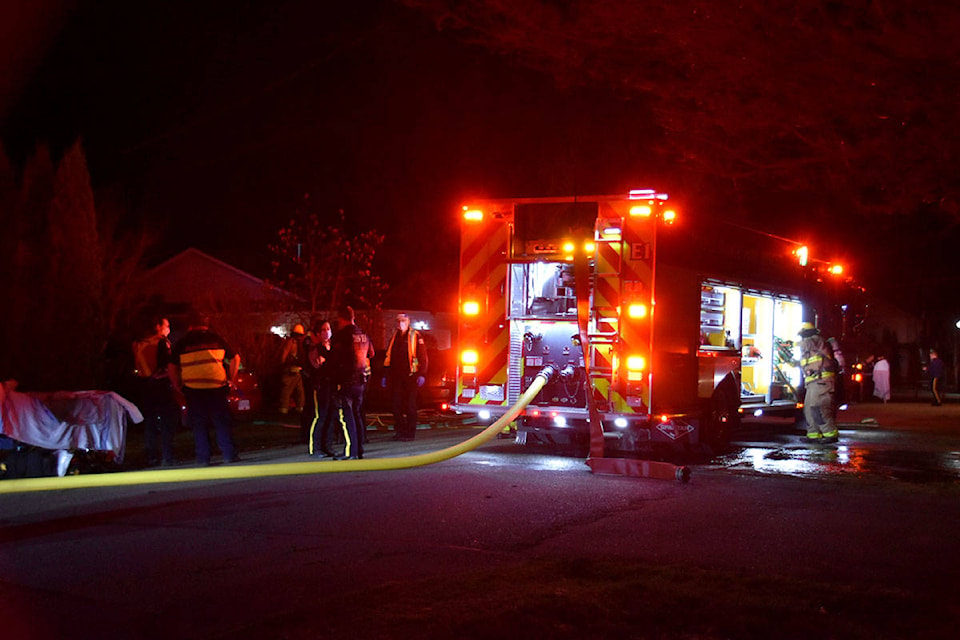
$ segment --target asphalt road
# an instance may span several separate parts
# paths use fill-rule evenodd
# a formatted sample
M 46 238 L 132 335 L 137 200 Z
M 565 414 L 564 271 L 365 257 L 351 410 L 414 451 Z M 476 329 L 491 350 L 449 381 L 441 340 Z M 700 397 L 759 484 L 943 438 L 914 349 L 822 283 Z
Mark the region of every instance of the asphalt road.
M 748 426 L 735 454 L 694 464 L 690 483 L 592 475 L 581 459 L 544 448 L 519 449 L 505 440 L 437 465 L 400 471 L 342 473 L 0 495 L 0 624 L 5 638 L 499 637 L 605 637 L 611 628 L 630 637 L 768 637 L 773 627 L 725 633 L 722 620 L 693 634 L 680 622 L 693 604 L 680 599 L 658 609 L 660 617 L 642 624 L 624 613 L 622 621 L 567 617 L 589 597 L 545 578 L 551 561 L 668 569 L 679 575 L 718 576 L 748 590 L 817 585 L 811 602 L 822 602 L 809 624 L 829 638 L 835 608 L 854 598 L 913 597 L 925 607 L 896 613 L 894 625 L 863 623 L 863 637 L 941 637 L 960 620 L 953 589 L 960 570 L 957 447 L 960 405 L 947 405 L 938 414 L 918 405 L 866 405 L 844 416 L 841 445 L 832 452 L 813 452 L 785 425 Z M 455 430 L 430 430 L 413 443 L 392 443 L 383 432 L 372 434 L 367 456 L 405 455 L 446 446 L 470 434 Z M 866 465 L 883 451 L 904 451 L 903 457 L 942 466 L 943 473 L 898 476 L 882 465 Z M 249 452 L 245 464 L 304 459 L 298 447 Z M 510 576 L 509 592 L 524 612 L 482 591 L 494 576 Z M 790 460 L 804 456 L 825 461 L 821 470 L 796 470 Z M 461 587 L 470 595 L 450 603 L 443 595 Z M 572 601 L 561 613 L 550 613 L 551 601 Z M 566 622 L 550 628 L 532 612 Z M 631 602 L 649 601 L 654 595 L 637 593 Z M 588 581 L 574 571 L 578 590 Z M 802 637 L 783 628 L 779 637 Z

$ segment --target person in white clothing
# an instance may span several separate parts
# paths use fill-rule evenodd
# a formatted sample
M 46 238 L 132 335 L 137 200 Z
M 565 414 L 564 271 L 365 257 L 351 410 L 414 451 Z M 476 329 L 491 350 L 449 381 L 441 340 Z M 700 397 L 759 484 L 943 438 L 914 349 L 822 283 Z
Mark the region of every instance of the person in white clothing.
M 873 369 L 873 378 L 874 388 L 873 395 L 885 403 L 889 401 L 891 396 L 890 391 L 890 365 L 883 355 L 879 355 Z

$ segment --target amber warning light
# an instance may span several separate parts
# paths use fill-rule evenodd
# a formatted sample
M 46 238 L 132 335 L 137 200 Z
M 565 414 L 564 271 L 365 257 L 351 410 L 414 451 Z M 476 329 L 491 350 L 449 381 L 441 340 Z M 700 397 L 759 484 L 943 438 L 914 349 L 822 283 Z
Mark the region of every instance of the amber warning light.
M 466 206 L 463 206 L 463 214 L 464 220 L 474 222 L 478 222 L 483 220 L 483 214 L 482 210 L 476 209 L 472 209 Z

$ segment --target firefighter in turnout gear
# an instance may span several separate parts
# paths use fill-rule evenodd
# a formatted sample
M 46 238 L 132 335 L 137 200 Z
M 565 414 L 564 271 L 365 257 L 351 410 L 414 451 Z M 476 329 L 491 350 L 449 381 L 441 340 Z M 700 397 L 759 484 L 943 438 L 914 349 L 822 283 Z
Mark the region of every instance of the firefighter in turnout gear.
M 302 378 L 301 353 L 303 349 L 304 331 L 303 325 L 298 323 L 293 326 L 291 334 L 285 341 L 281 359 L 283 368 L 281 374 L 281 385 L 279 405 L 279 412 L 284 415 L 289 412 L 292 400 L 298 413 L 302 413 L 305 401 L 305 393 Z
M 828 444 L 838 442 L 839 432 L 835 421 L 836 409 L 836 390 L 838 367 L 829 343 L 821 336 L 819 331 L 811 322 L 804 322 L 799 333 L 801 356 L 800 365 L 805 385 L 804 412 L 807 424 L 807 438 L 809 442 Z

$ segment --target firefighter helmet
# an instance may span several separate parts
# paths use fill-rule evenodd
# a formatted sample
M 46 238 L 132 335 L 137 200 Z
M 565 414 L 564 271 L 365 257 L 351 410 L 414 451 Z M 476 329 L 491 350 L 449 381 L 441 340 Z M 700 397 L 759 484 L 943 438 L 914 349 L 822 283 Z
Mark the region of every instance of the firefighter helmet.
M 298 334 L 300 335 L 304 335 L 305 331 L 303 325 L 298 323 L 294 325 L 292 329 L 292 333 L 296 335 Z
M 798 333 L 800 336 L 807 335 L 812 335 L 818 333 L 816 326 L 810 322 L 803 322 Z

